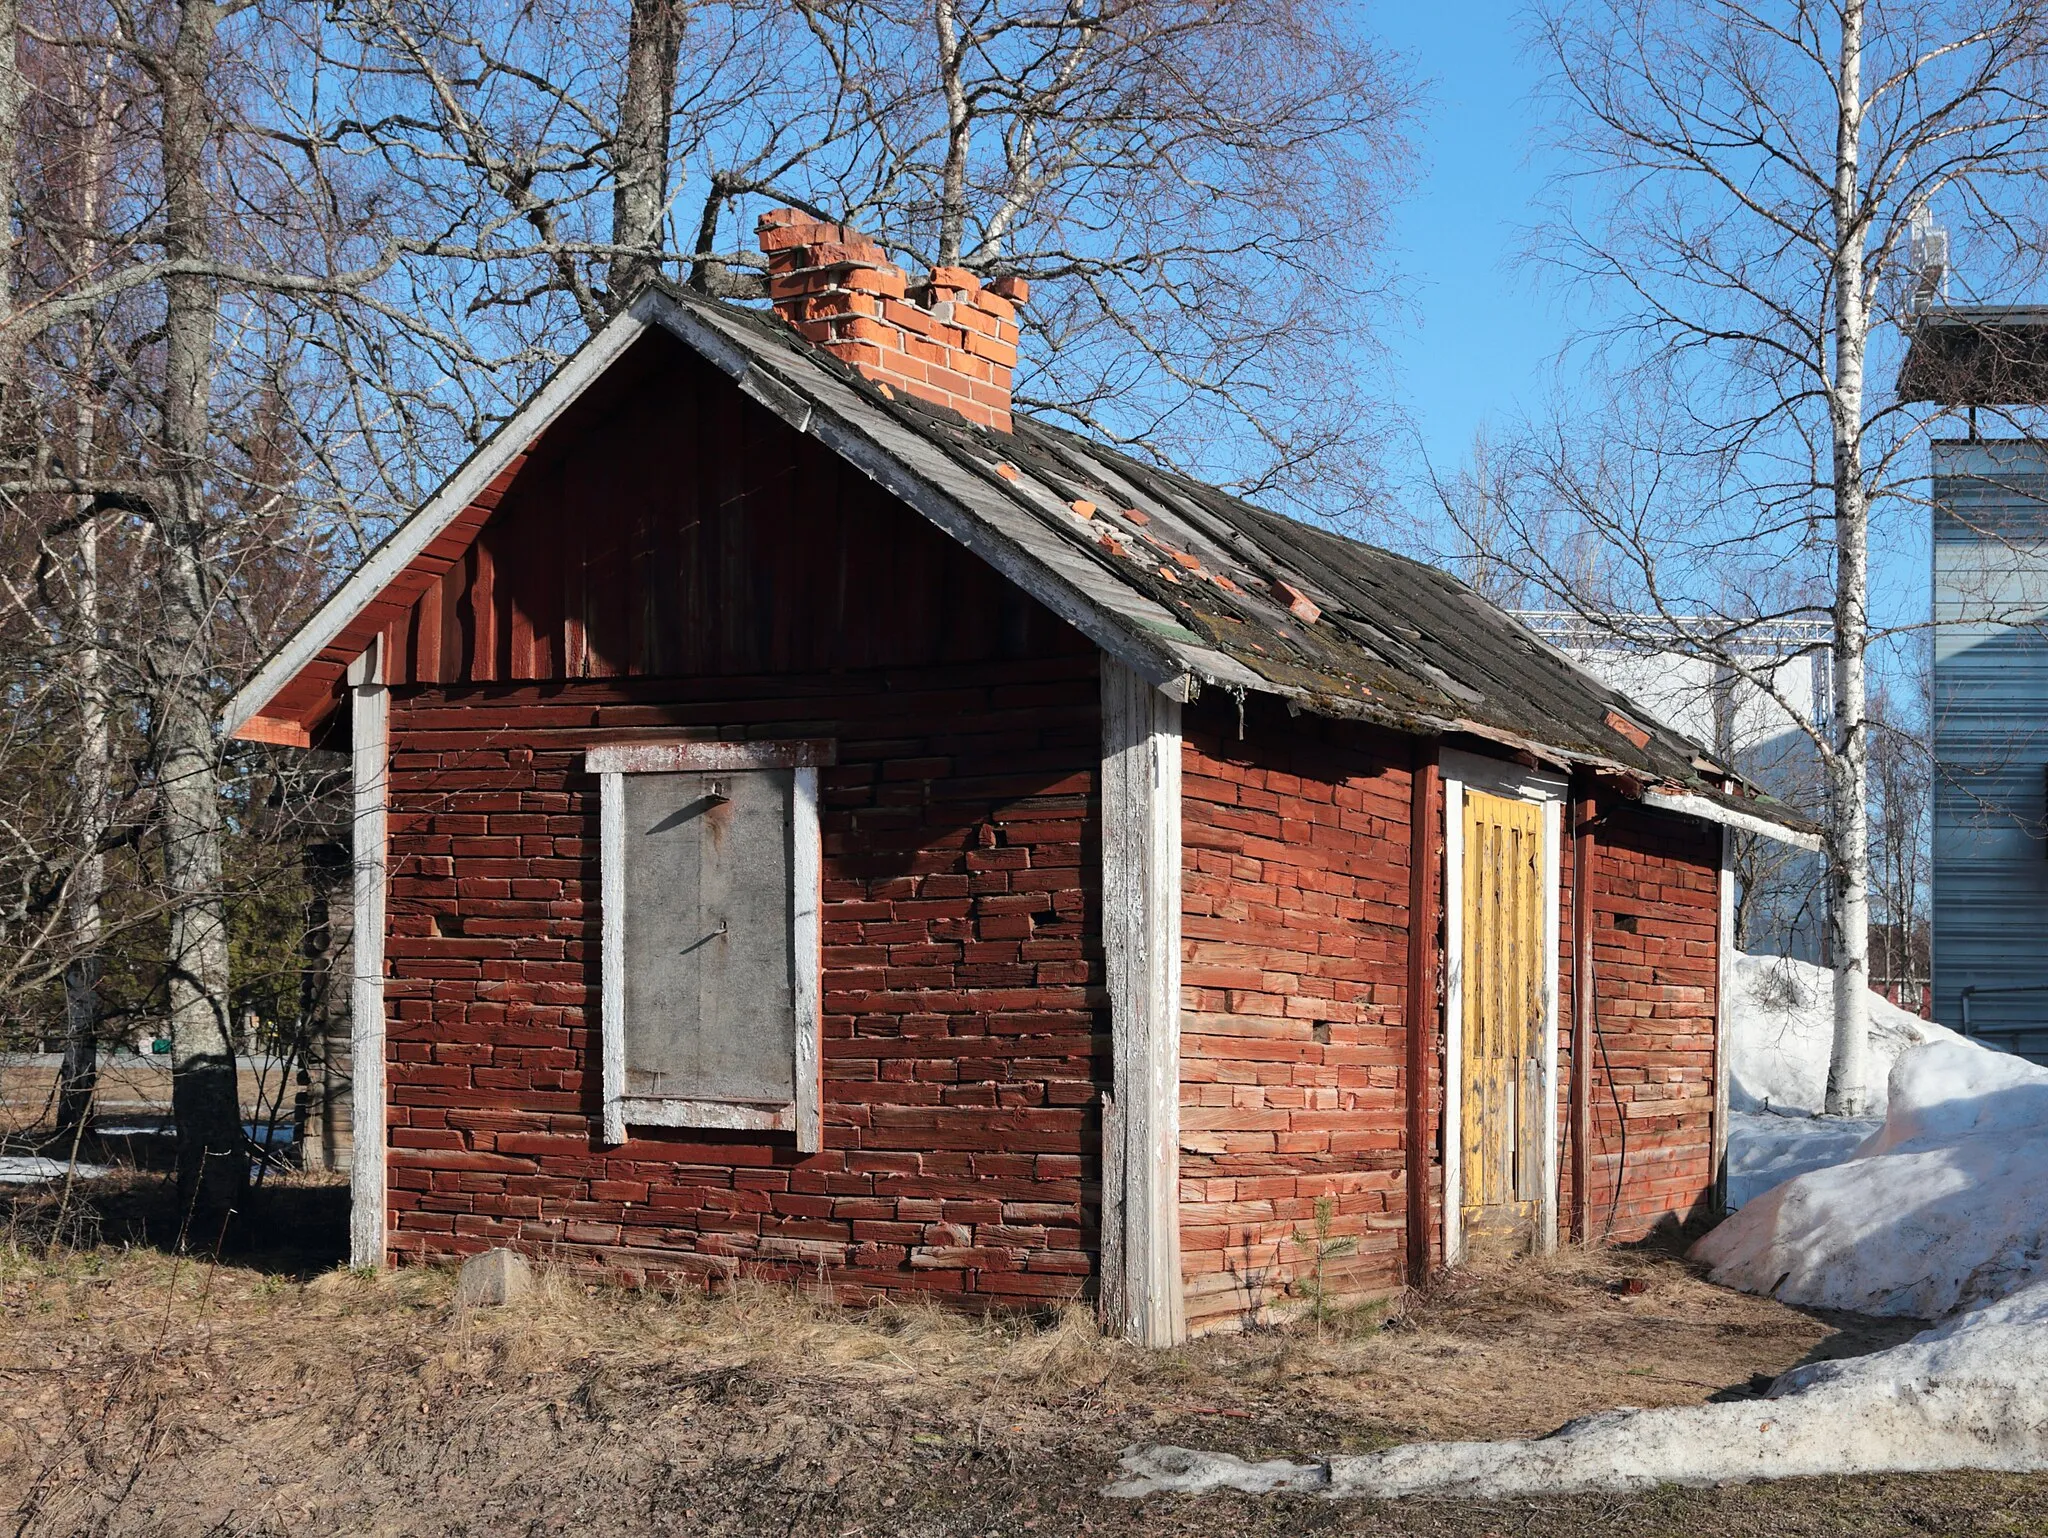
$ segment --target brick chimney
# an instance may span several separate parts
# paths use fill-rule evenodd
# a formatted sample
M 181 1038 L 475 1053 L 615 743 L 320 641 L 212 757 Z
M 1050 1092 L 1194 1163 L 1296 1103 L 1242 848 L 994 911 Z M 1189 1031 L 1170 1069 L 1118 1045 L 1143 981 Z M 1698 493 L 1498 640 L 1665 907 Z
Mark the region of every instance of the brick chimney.
M 914 290 L 878 244 L 841 225 L 821 222 L 792 208 L 781 208 L 760 216 L 757 234 L 769 265 L 768 292 L 777 313 L 802 335 L 880 385 L 950 409 L 972 422 L 1006 433 L 1012 429 L 1011 392 L 1019 332 L 1016 307 L 1029 299 L 1025 280 L 1009 275 L 986 286 L 964 267 L 939 267 Z

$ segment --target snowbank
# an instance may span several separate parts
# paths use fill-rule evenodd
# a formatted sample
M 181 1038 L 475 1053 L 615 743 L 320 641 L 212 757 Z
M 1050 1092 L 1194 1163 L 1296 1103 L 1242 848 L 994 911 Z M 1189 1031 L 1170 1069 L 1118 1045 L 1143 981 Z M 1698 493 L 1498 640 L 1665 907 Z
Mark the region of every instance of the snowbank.
M 1712 1267 L 1711 1280 L 1743 1290 L 1770 1294 L 1788 1303 L 1923 1318 L 1938 1317 L 1976 1301 L 2001 1297 L 2048 1273 L 2048 1071 L 2011 1056 L 1957 1042 L 1932 1044 L 1901 1055 L 1891 1074 L 1891 1111 L 1882 1128 L 1843 1163 L 1803 1174 L 1757 1197 L 1698 1243 L 1693 1253 Z
M 1882 1120 L 1830 1118 L 1798 1114 L 1732 1111 L 1730 1116 L 1727 1192 L 1728 1208 L 1739 1209 L 1788 1179 L 1843 1162 L 1882 1127 Z
M 1833 1030 L 1833 971 L 1796 960 L 1738 954 L 1735 965 L 1734 1004 L 1730 1026 L 1730 1106 L 1737 1111 L 1789 1111 L 1813 1114 L 1822 1111 Z M 1885 1108 L 1885 1087 L 1893 1062 L 1909 1047 L 1937 1041 L 1963 1041 L 1955 1031 L 1921 1019 L 1873 993 L 1870 999 L 1870 1110 L 1880 1116 Z
M 1812 963 L 1738 954 L 1730 1032 L 1729 1208 L 1741 1209 L 1786 1180 L 1844 1162 L 1881 1127 L 1891 1070 L 1901 1054 L 1916 1046 L 1942 1042 L 1983 1050 L 1947 1028 L 1921 1019 L 1873 994 L 1871 998 L 1870 1066 L 1876 1081 L 1868 1087 L 1874 1119 L 1821 1119 L 1833 1028 L 1833 973 Z
M 1573 1422 L 1547 1438 L 1526 1441 L 1424 1443 L 1310 1464 L 1271 1461 L 1260 1464 L 1177 1448 L 1132 1448 L 1123 1455 L 1124 1477 L 1106 1493 L 1124 1496 L 1223 1489 L 1311 1492 L 1337 1497 L 1389 1498 L 1421 1494 L 1493 1499 L 1596 1490 L 1635 1490 L 1666 1483 L 1708 1484 L 1800 1476 L 1972 1469 L 2023 1471 L 2048 1469 L 2048 1284 L 2043 1282 L 1885 1352 L 1795 1370 L 1778 1381 L 1764 1400 L 1657 1410 L 1619 1410 Z
M 68 1172 L 75 1180 L 97 1179 L 112 1172 L 105 1166 L 84 1163 L 72 1164 L 65 1161 L 34 1155 L 0 1155 L 0 1184 L 32 1185 L 64 1180 Z
M 1889 1351 L 1797 1369 L 1774 1383 L 1766 1399 L 1658 1410 L 1617 1410 L 1572 1423 L 1532 1441 L 1419 1443 L 1368 1456 L 1257 1464 L 1176 1448 L 1131 1448 L 1114 1494 L 1236 1489 L 1386 1498 L 1424 1493 L 1481 1498 L 1843 1473 L 2048 1469 L 2048 1070 L 1953 1038 L 1902 1051 L 1889 1074 L 1887 1119 L 1840 1163 L 1800 1175 L 1757 1198 L 1694 1247 L 1716 1281 L 1798 1304 L 1913 1317 L 1960 1316 Z

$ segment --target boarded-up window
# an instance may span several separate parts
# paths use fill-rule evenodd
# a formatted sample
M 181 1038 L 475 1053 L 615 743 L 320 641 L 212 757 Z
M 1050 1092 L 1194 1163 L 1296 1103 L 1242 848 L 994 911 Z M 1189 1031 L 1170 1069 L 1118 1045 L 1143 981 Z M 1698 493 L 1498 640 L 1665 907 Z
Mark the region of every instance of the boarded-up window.
M 819 1147 L 817 764 L 829 761 L 829 744 L 664 742 L 597 747 L 587 757 L 602 787 L 602 835 L 604 1116 L 607 1141 L 622 1142 L 630 1125 L 792 1130 L 804 1151 Z

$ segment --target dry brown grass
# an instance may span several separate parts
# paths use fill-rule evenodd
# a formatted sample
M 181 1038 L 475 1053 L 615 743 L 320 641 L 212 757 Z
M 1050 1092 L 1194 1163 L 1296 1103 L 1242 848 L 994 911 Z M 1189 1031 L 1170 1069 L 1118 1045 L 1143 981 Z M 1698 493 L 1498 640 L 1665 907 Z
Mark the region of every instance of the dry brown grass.
M 1106 1502 L 1096 1495 L 1120 1447 L 1141 1440 L 1309 1455 L 1426 1435 L 1528 1434 L 1614 1403 L 1679 1404 L 1733 1391 L 1817 1352 L 1869 1346 L 1899 1331 L 1820 1319 L 1708 1287 L 1672 1257 L 1595 1252 L 1475 1268 L 1387 1309 L 1337 1317 L 1319 1340 L 1312 1324 L 1208 1339 L 1153 1355 L 1102 1339 L 1081 1309 L 1042 1319 L 972 1318 L 916 1303 L 847 1311 L 808 1290 L 742 1285 L 721 1297 L 613 1292 L 544 1266 L 536 1293 L 505 1309 L 460 1309 L 447 1272 L 288 1274 L 134 1247 L 39 1253 L 21 1245 L 0 1254 L 0 1488 L 18 1494 L 18 1533 L 618 1533 L 911 1533 L 1305 1530 L 1474 1533 L 1494 1530 L 1487 1508 L 1344 1508 L 1283 1502 Z M 1521 1516 L 1501 1531 L 1708 1531 L 1695 1523 L 1630 1525 L 1654 1503 L 1559 1503 L 1556 1528 Z M 1728 1531 L 1856 1531 L 1828 1525 Z

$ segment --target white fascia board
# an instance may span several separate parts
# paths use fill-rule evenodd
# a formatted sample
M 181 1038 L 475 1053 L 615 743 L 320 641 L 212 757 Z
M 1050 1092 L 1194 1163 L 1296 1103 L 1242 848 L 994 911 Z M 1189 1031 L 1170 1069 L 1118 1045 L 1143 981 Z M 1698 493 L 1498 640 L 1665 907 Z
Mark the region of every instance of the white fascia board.
M 647 329 L 651 295 L 644 295 L 630 309 L 617 316 L 574 353 L 549 381 L 457 470 L 430 499 L 398 526 L 230 700 L 221 717 L 223 734 L 230 736 L 263 708 L 326 647 L 469 506 L 510 463 L 523 452 Z
M 1648 789 L 1642 798 L 1645 805 L 1747 832 L 1791 846 L 1817 852 L 1822 848 L 1822 840 L 1818 835 L 1793 829 L 1765 818 L 1737 810 L 1705 797 L 1689 793 Z

